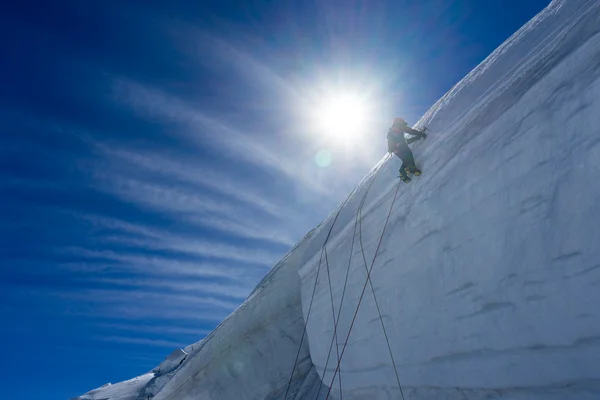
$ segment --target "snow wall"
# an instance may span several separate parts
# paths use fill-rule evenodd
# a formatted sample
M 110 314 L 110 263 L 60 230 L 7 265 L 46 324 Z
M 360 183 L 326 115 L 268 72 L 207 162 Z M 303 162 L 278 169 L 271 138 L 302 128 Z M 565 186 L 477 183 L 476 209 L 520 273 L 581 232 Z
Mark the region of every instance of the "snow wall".
M 204 340 L 188 347 L 174 366 L 154 369 L 143 387 L 119 394 L 121 399 L 189 400 L 262 399 L 307 399 L 326 398 L 331 385 L 330 399 L 600 399 L 600 0 L 556 0 L 519 30 L 432 107 L 415 127 L 429 126 L 430 137 L 414 145 L 415 157 L 425 174 L 407 185 L 397 180 L 399 160 L 385 157 L 331 216 L 309 234 L 265 277 L 245 303 Z M 99 389 L 79 398 L 83 399 L 115 398 Z M 339 353 L 343 356 L 334 380 Z M 372 266 L 369 284 L 366 271 Z

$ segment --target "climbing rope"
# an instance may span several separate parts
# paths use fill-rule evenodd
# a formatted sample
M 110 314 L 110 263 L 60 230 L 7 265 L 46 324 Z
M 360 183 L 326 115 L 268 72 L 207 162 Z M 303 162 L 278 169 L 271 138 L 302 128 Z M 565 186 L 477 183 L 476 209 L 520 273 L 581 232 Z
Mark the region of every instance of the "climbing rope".
M 357 185 L 351 192 L 340 206 L 337 211 L 331 226 L 322 247 L 321 257 L 318 266 L 310 302 L 309 305 L 303 331 L 295 359 L 294 364 L 287 387 L 284 400 L 287 400 L 294 374 L 298 361 L 302 346 L 307 330 L 307 326 L 311 313 L 321 268 L 322 257 L 333 229 L 341 211 L 352 197 L 360 185 Z M 381 168 L 389 158 L 389 153 L 380 163 L 374 173 L 368 188 L 370 188 L 378 173 Z M 364 196 L 363 201 L 364 203 Z M 334 334 L 335 336 L 335 329 Z
M 356 214 L 353 235 L 353 239 L 351 244 L 350 253 L 346 274 L 339 307 L 337 317 L 334 318 L 334 330 L 330 344 L 326 361 L 323 371 L 327 371 L 334 341 L 334 337 L 336 342 L 336 347 L 338 346 L 337 339 L 337 329 L 345 296 L 349 275 L 353 255 L 353 251 L 357 229 L 359 223 L 358 219 L 365 202 L 368 194 L 376 178 L 379 171 L 379 167 L 374 174 L 373 178 L 370 182 L 361 200 L 358 210 Z M 316 399 L 318 400 L 321 388 L 321 385 L 317 392 Z M 337 348 L 338 354 L 338 362 L 340 359 L 339 352 L 339 348 Z M 328 259 L 326 257 L 326 263 L 328 263 Z M 340 393 L 343 391 L 340 387 Z
M 320 273 L 323 251 L 322 249 L 318 267 L 317 272 L 309 305 L 303 331 L 296 356 L 294 364 L 287 387 L 285 395 L 283 400 L 287 400 L 287 399 L 293 378 L 294 373 L 297 366 L 298 360 L 301 350 L 304 339 L 306 335 L 307 330 L 307 326 L 311 313 L 317 286 L 319 275 Z M 327 242 L 340 212 L 343 207 L 344 202 L 337 212 L 331 227 L 327 236 L 325 240 L 325 244 Z
M 321 257 L 319 263 L 311 297 L 302 335 L 298 348 L 293 367 L 284 397 L 284 400 L 287 400 L 293 378 L 294 373 L 297 366 L 299 357 L 304 339 L 307 331 L 307 326 L 311 313 L 321 268 L 321 263 L 324 249 L 331 235 L 333 229 L 341 211 L 345 206 L 360 185 L 357 185 L 351 192 L 340 206 L 337 211 L 331 226 L 326 237 L 322 247 Z M 387 159 L 386 157 L 380 164 L 374 174 L 374 178 Z
M 332 321 L 336 321 L 335 307 L 334 305 L 333 292 L 331 284 L 331 278 L 327 250 L 326 246 L 323 246 L 325 257 L 326 267 L 328 278 L 329 290 L 331 302 L 332 310 Z M 336 327 L 334 324 L 334 331 L 332 336 L 335 340 L 337 356 L 338 360 L 340 359 L 339 347 Z M 338 380 L 339 381 L 340 391 L 340 400 L 342 400 L 342 384 L 341 373 Z M 339 312 L 341 313 L 341 304 Z M 319 389 L 320 392 L 320 386 Z
M 375 292 L 372 281 L 369 276 L 369 272 L 365 253 L 363 244 L 362 235 L 362 210 L 363 209 L 359 210 L 360 214 L 359 223 L 360 223 L 359 230 L 359 239 L 365 270 L 367 273 L 368 278 L 367 279 L 370 285 L 373 295 L 374 300 L 384 335 L 392 363 L 402 399 L 404 400 L 403 389 L 400 380 L 399 375 L 395 361 L 391 347 L 389 339 L 382 316 L 381 310 Z
M 395 201 L 396 201 L 401 182 L 399 182 L 395 191 L 393 199 L 389 209 L 383 229 L 371 264 L 367 272 L 367 277 L 359 298 L 358 303 L 349 328 L 335 371 L 325 400 L 329 398 L 334 382 L 346 349 L 349 339 L 351 333 L 367 287 L 370 281 L 370 277 L 380 248 L 383 241 L 383 238 L 389 222 Z

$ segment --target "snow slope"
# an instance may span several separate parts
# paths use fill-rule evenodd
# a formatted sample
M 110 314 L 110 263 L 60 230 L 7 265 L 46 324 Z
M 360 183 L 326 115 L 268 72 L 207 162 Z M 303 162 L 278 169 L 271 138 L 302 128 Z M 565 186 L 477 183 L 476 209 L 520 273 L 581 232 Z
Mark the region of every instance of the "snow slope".
M 308 234 L 259 284 L 247 301 L 204 340 L 188 347 L 180 361 L 167 363 L 172 370 L 155 370 L 145 387 L 135 387 L 138 399 L 172 400 L 211 399 L 285 399 L 309 399 L 322 398 L 341 399 L 362 399 L 600 399 L 600 148 L 600 2 L 596 0 L 556 0 L 496 50 L 427 112 L 417 126 L 427 125 L 432 132 L 428 140 L 414 145 L 415 155 L 425 174 L 406 186 L 396 179 L 399 160 L 385 158 L 326 221 Z M 80 399 L 116 399 L 125 396 L 108 392 L 110 386 Z M 288 385 L 297 353 L 299 359 L 288 391 Z M 338 353 L 343 356 L 334 381 Z
M 106 384 L 100 388 L 91 391 L 77 398 L 83 400 L 101 400 L 105 399 L 132 400 L 136 400 L 139 394 L 147 385 L 154 375 L 153 373 L 149 373 L 115 384 Z

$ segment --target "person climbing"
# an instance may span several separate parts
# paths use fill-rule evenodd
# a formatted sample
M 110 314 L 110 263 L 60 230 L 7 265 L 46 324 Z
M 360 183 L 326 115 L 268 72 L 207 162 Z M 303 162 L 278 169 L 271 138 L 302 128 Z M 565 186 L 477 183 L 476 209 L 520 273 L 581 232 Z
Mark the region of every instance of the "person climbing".
M 413 153 L 407 145 L 418 140 L 426 138 L 426 132 L 417 130 L 411 128 L 403 118 L 395 118 L 392 125 L 387 134 L 388 146 L 388 151 L 394 154 L 403 161 L 399 171 L 401 179 L 407 183 L 411 180 L 407 175 L 412 172 L 415 176 L 419 176 L 422 172 L 416 167 Z M 413 135 L 407 139 L 404 135 L 406 133 Z

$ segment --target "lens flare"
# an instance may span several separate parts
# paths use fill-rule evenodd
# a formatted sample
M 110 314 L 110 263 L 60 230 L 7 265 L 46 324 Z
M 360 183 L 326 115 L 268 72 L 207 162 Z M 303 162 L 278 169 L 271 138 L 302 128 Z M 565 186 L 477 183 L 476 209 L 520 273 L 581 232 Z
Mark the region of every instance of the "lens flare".
M 332 153 L 327 150 L 323 149 L 318 152 L 315 156 L 315 161 L 318 166 L 322 168 L 326 168 L 327 167 L 331 164 L 332 160 Z

